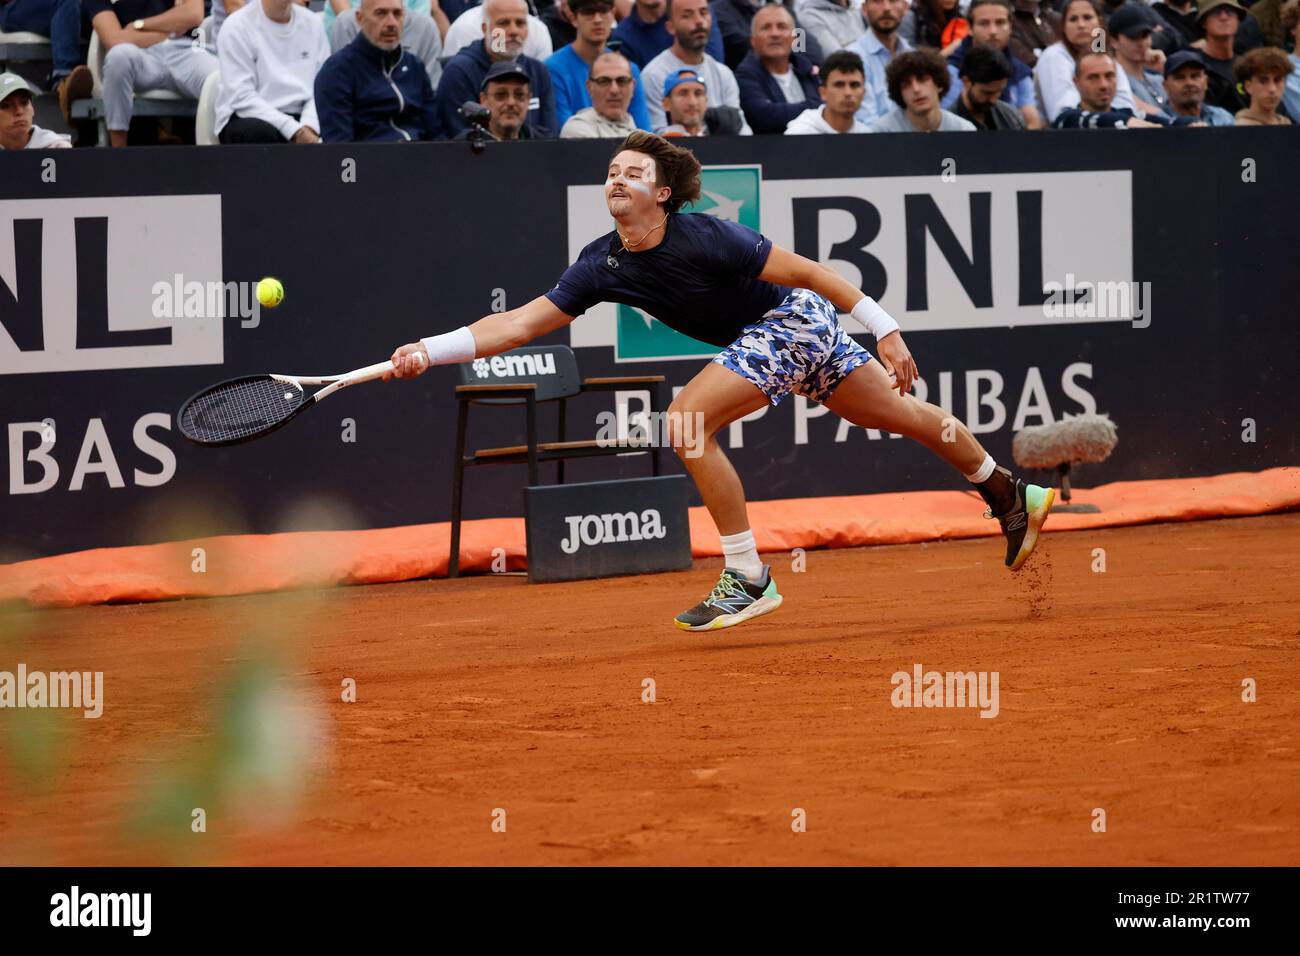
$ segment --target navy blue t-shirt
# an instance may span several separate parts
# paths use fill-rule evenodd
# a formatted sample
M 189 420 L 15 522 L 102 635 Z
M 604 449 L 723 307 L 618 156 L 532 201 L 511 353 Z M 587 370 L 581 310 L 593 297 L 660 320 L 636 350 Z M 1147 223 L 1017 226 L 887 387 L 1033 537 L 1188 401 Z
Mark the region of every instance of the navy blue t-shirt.
M 742 330 L 785 300 L 791 289 L 758 279 L 773 248 L 770 239 L 745 226 L 702 213 L 669 215 L 663 242 L 648 251 L 636 253 L 625 251 L 615 230 L 587 245 L 546 296 L 565 314 L 576 317 L 600 302 L 609 301 L 637 307 L 680 333 L 723 348 L 733 342 Z

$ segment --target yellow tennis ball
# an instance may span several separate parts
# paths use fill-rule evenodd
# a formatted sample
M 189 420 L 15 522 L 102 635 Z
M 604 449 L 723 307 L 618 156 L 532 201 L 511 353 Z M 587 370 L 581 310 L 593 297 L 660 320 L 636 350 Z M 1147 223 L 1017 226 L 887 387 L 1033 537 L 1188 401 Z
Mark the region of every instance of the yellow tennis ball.
M 256 292 L 258 301 L 263 307 L 274 308 L 282 302 L 284 297 L 284 289 L 279 280 L 267 276 L 258 282 Z

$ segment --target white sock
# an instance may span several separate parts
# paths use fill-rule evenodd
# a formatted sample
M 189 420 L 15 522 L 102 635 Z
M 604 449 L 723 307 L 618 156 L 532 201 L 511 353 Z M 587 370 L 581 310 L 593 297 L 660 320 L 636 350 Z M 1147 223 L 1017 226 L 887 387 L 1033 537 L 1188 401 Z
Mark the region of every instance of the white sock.
M 738 571 L 749 579 L 751 583 L 758 583 L 762 577 L 763 569 L 751 529 L 737 534 L 720 537 L 721 544 L 725 559 L 726 567 Z
M 995 469 L 996 464 L 992 456 L 986 453 L 985 457 L 979 468 L 974 473 L 965 475 L 968 481 L 975 484 L 979 484 L 987 480 L 992 474 Z

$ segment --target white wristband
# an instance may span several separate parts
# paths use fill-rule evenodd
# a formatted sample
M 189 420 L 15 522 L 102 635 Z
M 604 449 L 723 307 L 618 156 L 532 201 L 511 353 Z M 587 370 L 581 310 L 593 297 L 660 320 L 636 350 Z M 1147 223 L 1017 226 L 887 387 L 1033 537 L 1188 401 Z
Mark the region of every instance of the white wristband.
M 873 299 L 869 296 L 864 296 L 852 309 L 851 315 L 865 327 L 878 341 L 885 336 L 900 329 L 899 324 Z
M 465 326 L 450 332 L 420 339 L 429 356 L 430 365 L 456 364 L 471 361 L 476 357 L 477 346 L 472 332 Z

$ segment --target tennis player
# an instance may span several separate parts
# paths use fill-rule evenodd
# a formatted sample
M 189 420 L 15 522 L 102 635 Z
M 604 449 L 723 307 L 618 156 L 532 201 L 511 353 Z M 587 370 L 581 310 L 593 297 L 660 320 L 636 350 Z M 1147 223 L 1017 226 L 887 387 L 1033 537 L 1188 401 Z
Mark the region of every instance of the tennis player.
M 726 425 L 794 391 L 822 404 L 851 423 L 903 435 L 920 442 L 958 470 L 980 493 L 1007 538 L 1005 566 L 1016 571 L 1033 551 L 1053 500 L 1053 490 L 1025 483 L 997 464 L 965 427 L 940 408 L 907 394 L 919 373 L 896 322 L 877 303 L 830 268 L 786 250 L 748 227 L 707 215 L 679 212 L 700 196 L 700 166 L 692 152 L 642 130 L 627 136 L 609 165 L 603 193 L 617 228 L 587 245 L 550 291 L 515 310 L 488 315 L 469 326 L 399 347 L 392 356 L 396 377 L 414 377 L 431 365 L 462 363 L 514 349 L 564 326 L 602 300 L 638 307 L 678 331 L 722 350 L 680 393 L 669 408 L 670 438 L 718 528 L 727 565 L 709 596 L 674 619 L 680 628 L 698 631 L 729 627 L 778 608 L 782 600 L 768 566 L 761 562 L 750 527 L 741 480 L 714 437 Z M 876 338 L 879 363 L 838 324 L 839 312 L 853 314 Z M 703 449 L 687 447 L 671 426 L 698 412 L 704 422 Z

